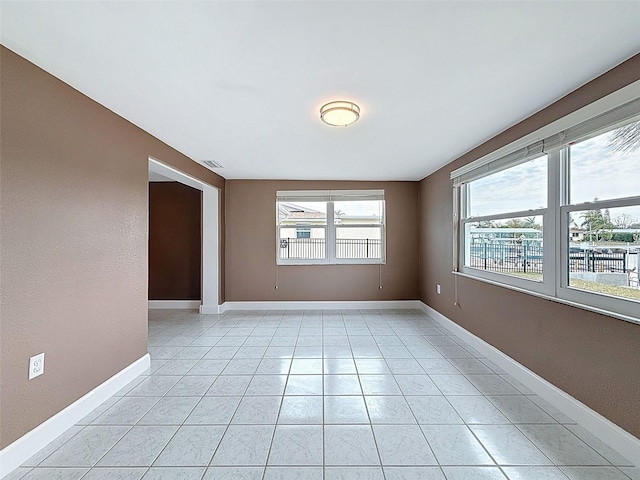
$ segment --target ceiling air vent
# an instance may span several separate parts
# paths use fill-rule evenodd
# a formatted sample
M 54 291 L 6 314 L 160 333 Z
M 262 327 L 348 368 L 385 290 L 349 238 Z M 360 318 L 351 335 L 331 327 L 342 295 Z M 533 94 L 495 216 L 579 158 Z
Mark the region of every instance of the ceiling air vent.
M 220 163 L 210 160 L 205 160 L 204 159 L 203 164 L 212 169 L 214 169 L 225 168 Z

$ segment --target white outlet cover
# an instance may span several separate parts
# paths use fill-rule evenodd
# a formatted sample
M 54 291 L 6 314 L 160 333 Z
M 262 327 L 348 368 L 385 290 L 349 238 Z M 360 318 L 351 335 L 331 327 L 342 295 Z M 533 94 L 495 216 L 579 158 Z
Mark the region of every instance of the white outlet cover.
M 29 363 L 29 380 L 41 375 L 44 373 L 44 352 L 30 358 Z

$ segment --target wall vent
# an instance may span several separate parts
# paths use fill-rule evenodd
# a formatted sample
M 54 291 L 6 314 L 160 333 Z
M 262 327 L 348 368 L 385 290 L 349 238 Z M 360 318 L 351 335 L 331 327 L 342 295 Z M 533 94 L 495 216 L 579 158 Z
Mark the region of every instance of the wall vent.
M 202 163 L 212 169 L 225 168 L 220 163 L 210 160 L 204 160 Z

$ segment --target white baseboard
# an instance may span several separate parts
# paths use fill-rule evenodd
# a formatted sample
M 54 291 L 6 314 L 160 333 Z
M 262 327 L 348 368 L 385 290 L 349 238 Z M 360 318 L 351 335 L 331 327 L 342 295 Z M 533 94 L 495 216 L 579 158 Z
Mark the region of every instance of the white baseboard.
M 223 305 L 200 305 L 199 309 L 199 313 L 205 315 L 215 314 L 219 314 L 224 313 L 225 309 L 223 309 Z
M 632 462 L 634 460 L 639 468 L 638 459 L 640 459 L 640 440 L 589 407 L 519 363 L 501 351 L 465 329 L 421 301 L 421 310 L 427 314 L 445 328 L 466 342 L 538 395 Z
M 331 310 L 335 309 L 350 310 L 360 309 L 364 310 L 369 309 L 385 310 L 394 309 L 421 309 L 421 302 L 418 300 L 389 300 L 387 301 L 250 301 L 226 302 L 219 306 L 220 314 L 226 311 L 249 310 L 284 310 L 288 309 L 299 310 Z
M 201 305 L 201 300 L 149 300 L 149 309 L 198 309 Z
M 4 477 L 14 470 L 64 432 L 74 425 L 102 403 L 116 393 L 139 375 L 146 371 L 150 366 L 150 355 L 146 354 L 61 411 L 21 437 L 0 451 L 0 478 Z

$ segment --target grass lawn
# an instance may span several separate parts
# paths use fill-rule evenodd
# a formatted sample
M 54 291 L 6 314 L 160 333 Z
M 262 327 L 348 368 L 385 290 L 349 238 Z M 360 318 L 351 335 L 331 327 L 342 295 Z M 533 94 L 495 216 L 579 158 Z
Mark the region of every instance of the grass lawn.
M 607 285 L 599 283 L 582 280 L 573 278 L 570 282 L 570 286 L 576 288 L 580 289 L 604 294 L 619 297 L 636 300 L 640 300 L 640 289 L 636 289 L 627 287 Z
M 600 283 L 573 278 L 570 282 L 571 287 L 579 289 L 613 296 L 623 298 L 635 300 L 640 300 L 640 289 L 620 286 L 607 285 Z M 544 279 L 541 273 L 506 272 L 496 272 L 507 275 L 539 282 Z

